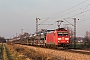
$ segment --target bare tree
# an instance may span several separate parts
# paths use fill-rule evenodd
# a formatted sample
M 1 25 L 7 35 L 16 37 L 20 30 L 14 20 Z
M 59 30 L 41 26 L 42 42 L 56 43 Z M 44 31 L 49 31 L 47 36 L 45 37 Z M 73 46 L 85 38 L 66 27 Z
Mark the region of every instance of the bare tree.
M 86 31 L 85 34 L 84 40 L 85 46 L 90 47 L 90 32 L 88 31 Z

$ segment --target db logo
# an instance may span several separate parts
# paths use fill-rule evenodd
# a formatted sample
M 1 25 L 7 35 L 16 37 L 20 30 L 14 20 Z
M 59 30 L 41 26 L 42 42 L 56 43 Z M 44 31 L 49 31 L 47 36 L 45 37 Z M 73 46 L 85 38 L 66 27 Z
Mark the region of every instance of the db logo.
M 64 40 L 64 37 L 62 37 L 62 40 Z

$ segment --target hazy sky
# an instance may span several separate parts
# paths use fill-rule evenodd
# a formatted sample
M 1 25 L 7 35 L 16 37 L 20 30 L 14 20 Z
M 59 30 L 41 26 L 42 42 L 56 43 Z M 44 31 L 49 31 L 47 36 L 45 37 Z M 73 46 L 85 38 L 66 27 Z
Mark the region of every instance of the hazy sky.
M 90 0 L 0 0 L 0 35 L 6 37 L 6 38 L 13 37 L 14 34 L 14 37 L 17 32 L 19 36 L 20 32 L 21 34 L 21 29 L 24 29 L 23 32 L 34 33 L 36 28 L 36 19 L 35 21 L 36 17 L 37 17 L 41 19 L 39 22 L 40 23 L 44 21 L 45 22 L 42 24 L 52 24 L 52 23 L 56 25 L 51 26 L 44 25 L 40 26 L 39 25 L 39 30 L 44 28 L 45 29 L 53 29 L 57 28 L 56 26 L 57 24 L 55 22 L 55 21 L 60 20 L 62 20 L 66 18 L 70 17 L 70 19 L 65 19 L 67 20 L 73 24 L 73 19 L 71 18 L 76 18 L 80 20 L 78 21 L 77 22 L 77 36 L 83 36 L 85 35 L 85 31 L 90 31 L 90 27 L 89 29 L 90 23 L 90 16 L 89 18 L 90 14 L 89 15 L 90 11 L 89 10 L 90 6 Z M 63 25 L 68 23 L 64 22 Z M 45 21 L 43 20 L 47 20 Z M 83 21 L 84 20 L 86 21 Z

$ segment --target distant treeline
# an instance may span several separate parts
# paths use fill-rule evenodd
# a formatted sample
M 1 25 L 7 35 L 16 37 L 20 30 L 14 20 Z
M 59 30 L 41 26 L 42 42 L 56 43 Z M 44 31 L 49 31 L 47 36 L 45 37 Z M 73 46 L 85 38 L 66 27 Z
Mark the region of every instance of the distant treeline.
M 0 43 L 5 43 L 6 41 L 6 39 L 2 37 L 0 37 Z

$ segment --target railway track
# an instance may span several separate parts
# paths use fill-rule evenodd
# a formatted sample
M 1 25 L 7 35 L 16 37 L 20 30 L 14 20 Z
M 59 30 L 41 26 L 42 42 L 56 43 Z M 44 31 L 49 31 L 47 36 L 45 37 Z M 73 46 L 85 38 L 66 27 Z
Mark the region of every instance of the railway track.
M 83 54 L 90 55 L 90 51 L 84 50 L 74 49 L 70 49 L 66 51 L 71 52 Z
M 50 49 L 58 51 L 63 51 L 68 52 L 81 54 L 90 55 L 90 50 L 77 49 L 71 48 L 67 49 L 61 48 L 63 47 L 53 48 L 48 48 L 41 46 L 42 47 L 38 46 L 34 46 L 35 47 L 43 48 L 48 49 Z M 27 45 L 26 44 L 26 46 L 27 46 Z M 28 46 L 29 46 L 29 45 L 28 44 Z M 32 46 L 32 47 L 33 47 L 33 46 Z
M 70 49 L 72 48 L 68 49 L 63 49 L 57 48 L 59 49 L 53 49 L 55 50 L 62 51 L 60 50 L 69 52 L 73 53 L 77 53 L 81 54 L 90 55 L 90 50 L 86 50 L 78 49 Z
M 78 53 L 83 54 L 90 55 L 90 50 L 86 50 L 78 49 L 68 48 L 70 49 L 65 49 L 61 47 L 54 49 L 56 48 L 51 48 L 41 47 L 39 48 L 43 48 L 50 49 L 60 51 L 65 51 L 74 53 Z M 36 47 L 40 47 L 38 46 L 33 46 Z

